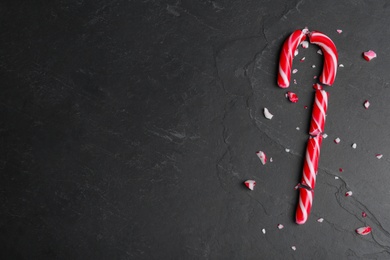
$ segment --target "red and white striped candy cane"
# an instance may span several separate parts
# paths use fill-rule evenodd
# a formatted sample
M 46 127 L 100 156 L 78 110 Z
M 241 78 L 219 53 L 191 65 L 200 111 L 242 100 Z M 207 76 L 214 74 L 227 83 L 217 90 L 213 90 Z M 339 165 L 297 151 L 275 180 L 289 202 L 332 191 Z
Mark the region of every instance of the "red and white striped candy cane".
M 302 178 L 302 180 L 299 186 L 300 190 L 299 202 L 296 211 L 296 224 L 304 224 L 307 220 L 310 213 L 313 201 L 316 178 L 320 153 L 320 149 L 322 141 L 322 134 L 324 130 L 327 107 L 328 107 L 328 94 L 323 90 L 316 90 L 315 99 L 312 114 L 310 128 L 310 137 L 307 146 Z M 299 44 L 305 39 L 308 34 L 311 43 L 318 45 L 322 50 L 324 57 L 324 64 L 322 73 L 320 76 L 320 82 L 326 85 L 333 85 L 337 71 L 338 53 L 335 45 L 331 39 L 323 33 L 315 31 L 310 33 L 306 30 L 296 30 L 284 43 L 280 57 L 278 76 L 278 85 L 282 88 L 288 88 L 290 81 L 292 61 L 294 53 Z
M 299 201 L 296 211 L 296 224 L 304 224 L 308 218 L 311 210 L 314 194 L 314 190 L 316 182 L 316 177 L 318 168 L 318 164 L 320 155 L 320 149 L 322 141 L 322 135 L 317 135 L 309 138 L 307 145 L 302 177 L 301 183 L 299 187 L 300 192 Z
M 317 31 L 312 31 L 309 35 L 310 43 L 318 45 L 321 49 L 323 53 L 324 57 L 323 70 L 321 74 L 319 79 L 321 83 L 331 86 L 334 83 L 337 71 L 338 55 L 336 47 L 333 41 L 329 37 L 322 33 Z
M 279 87 L 284 88 L 289 87 L 291 75 L 292 62 L 294 57 L 294 53 L 297 48 L 301 42 L 305 40 L 308 32 L 307 28 L 302 30 L 297 30 L 292 33 L 285 41 L 282 48 L 280 55 L 279 64 L 278 75 L 277 82 Z

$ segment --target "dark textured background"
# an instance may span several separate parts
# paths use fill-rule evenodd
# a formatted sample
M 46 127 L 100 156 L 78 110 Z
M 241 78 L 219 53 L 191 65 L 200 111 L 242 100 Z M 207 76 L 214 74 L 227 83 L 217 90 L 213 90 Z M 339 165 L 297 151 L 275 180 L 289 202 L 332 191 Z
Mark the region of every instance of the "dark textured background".
M 390 8 L 387 1 L 295 1 L 279 0 L 259 1 L 185 0 L 171 1 L 80 0 L 76 1 L 1 1 L 0 6 L 0 90 L 0 253 L 2 259 L 390 259 L 390 133 L 390 64 Z M 298 192 L 293 188 L 300 179 L 313 95 L 313 76 L 320 74 L 322 59 L 313 45 L 301 52 L 293 64 L 299 71 L 293 76 L 299 83 L 290 87 L 301 98 L 297 104 L 289 103 L 284 96 L 286 91 L 276 86 L 276 68 L 282 43 L 291 32 L 306 27 L 326 33 L 333 39 L 339 51 L 339 62 L 346 67 L 340 68 L 334 86 L 326 88 L 330 94 L 326 131 L 329 136 L 323 143 L 314 204 L 310 218 L 304 226 L 293 223 Z M 254 153 L 263 150 L 274 161 L 263 166 Z M 369 49 L 375 50 L 379 57 L 367 63 L 360 54 Z M 363 237 L 356 234 L 355 229 L 365 225 L 373 226 L 372 233 Z M 257 180 L 256 190 L 250 191 L 242 184 L 247 179 Z M 262 112 L 265 106 L 276 116 L 270 121 L 265 119 Z M 362 104 L 367 98 L 372 106 L 366 111 Z M 353 196 L 346 198 L 344 192 L 353 190 Z M 342 139 L 339 145 L 332 143 L 337 136 Z M 378 153 L 385 154 L 379 161 L 374 155 Z M 368 218 L 361 218 L 361 211 L 367 212 Z M 358 145 L 356 151 L 350 147 L 355 141 Z M 325 219 L 322 224 L 315 221 L 320 217 Z M 279 222 L 286 228 L 277 230 Z M 297 61 L 305 56 L 305 63 Z

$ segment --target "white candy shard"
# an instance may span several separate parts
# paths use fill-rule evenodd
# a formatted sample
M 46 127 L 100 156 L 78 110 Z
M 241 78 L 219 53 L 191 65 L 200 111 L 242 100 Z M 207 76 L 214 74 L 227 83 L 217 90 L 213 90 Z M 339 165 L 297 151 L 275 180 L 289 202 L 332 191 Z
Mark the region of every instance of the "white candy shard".
M 353 192 L 352 194 L 352 191 L 347 191 L 345 194 L 346 197 L 352 196 Z
M 372 228 L 370 226 L 366 226 L 364 227 L 363 227 L 356 229 L 356 233 L 358 233 L 360 235 L 366 235 L 370 233 L 371 233 Z
M 271 162 L 273 162 L 273 158 L 271 156 L 269 160 Z
M 372 59 L 377 57 L 377 55 L 374 51 L 370 50 L 368 51 L 363 53 L 363 56 L 366 61 L 368 61 L 372 60 Z
M 335 30 L 337 31 L 337 33 L 341 34 L 343 31 L 340 29 Z
M 290 152 L 290 149 L 286 148 L 285 150 L 287 153 Z
M 273 116 L 266 107 L 265 109 L 264 107 L 264 115 L 267 119 L 271 120 L 273 117 Z
M 310 67 L 315 68 L 316 68 L 316 65 L 313 65 Z
M 329 136 L 325 133 L 322 135 L 324 139 L 325 139 Z
M 278 229 L 283 229 L 284 227 L 284 225 L 280 224 L 277 225 Z
M 335 179 L 338 180 L 340 178 L 337 176 L 335 176 Z
M 294 56 L 297 56 L 299 53 L 298 49 L 296 49 L 294 53 Z
M 298 69 L 293 69 L 292 72 L 294 74 L 296 74 L 298 71 Z
M 369 108 L 370 104 L 370 103 L 367 99 L 364 103 L 364 106 L 367 110 Z
M 383 156 L 383 154 L 376 154 L 377 159 L 381 159 Z
M 256 152 L 256 153 L 258 157 L 261 161 L 262 164 L 265 165 L 267 161 L 267 157 L 265 153 L 263 151 L 260 151 Z
M 296 251 L 296 246 L 292 246 L 291 249 L 295 251 Z
M 307 41 L 302 41 L 301 45 L 302 45 L 303 48 L 307 49 L 309 46 L 309 42 Z
M 337 144 L 339 144 L 341 140 L 339 139 L 341 138 L 337 138 L 333 141 Z
M 299 60 L 302 62 L 305 60 L 305 57 L 304 57 Z
M 264 234 L 266 234 L 266 231 L 263 227 L 262 232 Z
M 352 146 L 353 149 L 356 149 L 357 148 L 357 144 L 355 143 L 353 143 Z
M 339 64 L 339 67 L 344 67 L 344 65 L 343 64 Z
M 325 220 L 323 218 L 319 218 L 318 220 L 317 218 L 317 222 L 321 223 Z
M 256 184 L 257 183 L 253 180 L 247 180 L 246 182 L 245 180 L 245 185 L 249 188 L 247 189 L 254 190 L 254 188 Z
M 297 82 L 295 78 L 293 81 L 294 84 L 297 84 Z
M 296 127 L 296 130 L 300 130 L 300 128 L 298 127 Z
M 319 55 L 323 55 L 322 51 L 321 50 L 320 48 L 317 52 Z

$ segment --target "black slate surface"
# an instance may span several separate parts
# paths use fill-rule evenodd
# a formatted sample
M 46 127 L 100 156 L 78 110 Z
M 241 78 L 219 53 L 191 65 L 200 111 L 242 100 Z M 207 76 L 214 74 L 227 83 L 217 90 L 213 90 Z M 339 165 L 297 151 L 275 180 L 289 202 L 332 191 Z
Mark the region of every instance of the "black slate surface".
M 73 1 L 1 1 L 0 6 L 0 73 L 1 77 L 0 114 L 0 254 L 2 259 L 390 259 L 390 172 L 389 38 L 390 10 L 388 1 L 222 1 L 218 0 L 172 1 L 77 0 Z M 290 87 L 300 98 L 296 105 L 284 98 L 286 91 L 276 86 L 276 68 L 282 43 L 291 32 L 306 27 L 328 34 L 338 47 L 340 68 L 334 86 L 325 88 L 330 93 L 326 132 L 328 136 L 323 143 L 312 214 L 305 225 L 295 225 L 294 217 L 298 194 L 294 187 L 300 179 L 313 99 L 313 77 L 320 74 L 322 59 L 314 45 L 300 52 L 294 63 L 299 72 L 293 76 L 299 84 Z M 255 153 L 263 150 L 274 161 L 262 166 Z M 361 54 L 370 49 L 376 50 L 378 58 L 366 63 Z M 364 237 L 356 234 L 354 229 L 366 225 L 372 226 L 372 233 Z M 242 184 L 247 178 L 258 181 L 254 191 L 250 191 Z M 262 111 L 265 106 L 275 115 L 272 120 L 265 119 Z M 369 110 L 362 107 L 365 100 L 372 102 Z M 346 198 L 344 192 L 352 190 L 354 196 Z M 342 140 L 339 145 L 332 142 L 337 136 Z M 379 161 L 375 156 L 378 152 L 384 155 Z M 351 149 L 351 143 L 357 143 L 357 149 Z M 284 224 L 284 229 L 278 230 L 277 224 Z M 319 217 L 325 218 L 323 223 L 316 222 Z

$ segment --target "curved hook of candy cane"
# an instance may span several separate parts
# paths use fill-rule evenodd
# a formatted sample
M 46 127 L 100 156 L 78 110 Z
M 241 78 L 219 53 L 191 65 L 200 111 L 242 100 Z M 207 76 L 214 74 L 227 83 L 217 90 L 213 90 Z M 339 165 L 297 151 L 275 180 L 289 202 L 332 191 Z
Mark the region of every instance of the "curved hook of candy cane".
M 278 87 L 285 88 L 289 87 L 291 75 L 292 62 L 294 57 L 294 53 L 297 48 L 301 42 L 305 40 L 309 32 L 306 28 L 302 30 L 297 30 L 292 33 L 285 41 L 282 48 L 280 55 L 278 71 L 278 76 L 277 81 Z
M 337 71 L 338 55 L 336 47 L 333 41 L 329 37 L 322 33 L 317 31 L 313 31 L 309 33 L 309 37 L 310 43 L 318 45 L 321 49 L 323 53 L 324 57 L 324 61 L 322 74 L 321 74 L 319 79 L 321 83 L 330 86 L 334 83 Z

